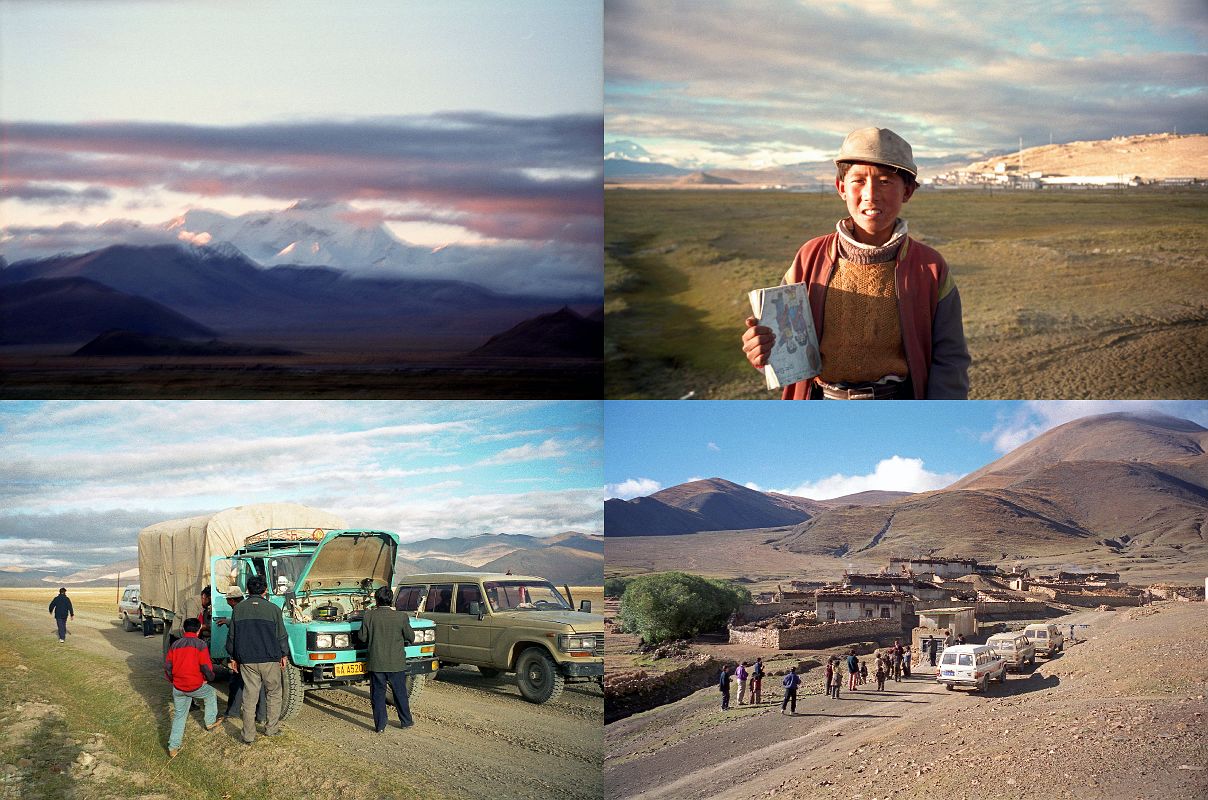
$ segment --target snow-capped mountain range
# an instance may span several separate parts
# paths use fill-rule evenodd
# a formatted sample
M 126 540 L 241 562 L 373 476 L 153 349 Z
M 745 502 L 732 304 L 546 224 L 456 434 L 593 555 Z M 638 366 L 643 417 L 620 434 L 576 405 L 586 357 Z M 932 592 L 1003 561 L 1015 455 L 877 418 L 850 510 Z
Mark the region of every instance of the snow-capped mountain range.
M 341 218 L 351 210 L 338 204 L 297 203 L 283 211 L 253 212 L 237 216 L 209 210 L 192 210 L 163 226 L 179 240 L 190 244 L 213 245 L 224 242 L 233 245 L 248 258 L 263 266 L 295 265 L 345 267 L 349 266 L 383 268 L 393 272 L 409 272 L 429 249 L 406 244 L 398 239 L 383 225 L 364 227 Z

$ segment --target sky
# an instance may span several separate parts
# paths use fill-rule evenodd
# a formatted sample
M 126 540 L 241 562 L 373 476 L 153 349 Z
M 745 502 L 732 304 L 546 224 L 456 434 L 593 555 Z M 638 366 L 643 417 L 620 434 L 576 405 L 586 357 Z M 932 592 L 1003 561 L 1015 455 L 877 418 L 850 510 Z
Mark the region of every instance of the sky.
M 942 488 L 1062 423 L 1085 416 L 1117 412 L 1154 412 L 1191 420 L 1208 429 L 1208 401 L 942 401 L 891 403 L 783 403 L 759 401 L 609 401 L 605 406 L 605 497 L 629 499 L 693 480 L 720 477 L 751 488 L 823 500 L 869 490 L 920 492 Z
M 401 2 L 397 0 L 246 2 L 100 0 L 68 2 L 0 1 L 0 122 L 3 126 L 0 215 L 11 243 L 55 242 L 68 233 L 75 249 L 106 244 L 137 225 L 155 228 L 195 208 L 234 213 L 284 209 L 298 201 L 339 203 L 349 219 L 365 226 L 383 224 L 406 242 L 435 248 L 458 243 L 507 250 L 507 258 L 529 259 L 555 248 L 562 260 L 579 261 L 583 271 L 599 272 L 601 256 L 602 12 L 599 0 Z
M 603 525 L 603 422 L 601 401 L 528 402 L 150 401 L 22 402 L 0 402 L 0 567 L 45 568 L 60 574 L 137 557 L 136 532 L 150 524 L 258 502 L 295 502 L 337 513 L 353 527 L 392 529 L 403 542 L 496 533 L 548 536 L 570 531 L 599 534 Z
M 1208 5 L 1201 0 L 1154 0 L 1140 4 L 1091 0 L 997 0 L 985 3 L 951 3 L 940 0 L 866 0 L 856 3 L 815 0 L 714 0 L 704 3 L 651 0 L 605 0 L 605 142 L 630 142 L 649 160 L 689 167 L 753 168 L 831 159 L 849 131 L 872 125 L 891 128 L 912 143 L 916 157 L 939 158 L 1016 150 L 1021 136 L 1025 147 L 1143 133 L 1208 133 Z

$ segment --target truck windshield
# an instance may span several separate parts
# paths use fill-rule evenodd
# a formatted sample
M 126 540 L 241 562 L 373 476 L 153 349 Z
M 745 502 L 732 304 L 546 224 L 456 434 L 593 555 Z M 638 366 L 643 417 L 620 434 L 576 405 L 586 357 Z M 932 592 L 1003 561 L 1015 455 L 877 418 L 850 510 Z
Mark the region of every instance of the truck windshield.
M 571 606 L 567 603 L 553 586 L 547 582 L 501 581 L 488 581 L 483 584 L 489 602 L 493 611 L 526 610 L 572 610 Z
M 271 594 L 281 594 L 294 590 L 298 577 L 312 558 L 308 555 L 278 555 L 269 559 L 269 573 L 267 577 Z

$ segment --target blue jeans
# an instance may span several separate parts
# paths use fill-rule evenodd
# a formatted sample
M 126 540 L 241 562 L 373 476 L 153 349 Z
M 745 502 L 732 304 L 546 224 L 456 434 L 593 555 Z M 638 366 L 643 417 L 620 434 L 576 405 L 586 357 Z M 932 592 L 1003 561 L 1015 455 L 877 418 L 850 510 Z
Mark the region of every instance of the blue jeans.
M 204 701 L 204 720 L 207 727 L 213 725 L 217 717 L 217 696 L 214 688 L 207 683 L 192 692 L 183 692 L 173 686 L 174 715 L 168 745 L 169 750 L 179 750 L 182 743 L 185 725 L 194 699 Z
M 388 684 L 391 688 L 401 725 L 407 727 L 413 724 L 406 687 L 406 672 L 370 672 L 370 694 L 373 712 L 375 730 L 379 731 L 386 728 L 388 721 L 386 706 L 386 688 Z
M 60 640 L 64 640 L 67 633 L 67 617 L 56 617 L 56 621 L 58 637 Z

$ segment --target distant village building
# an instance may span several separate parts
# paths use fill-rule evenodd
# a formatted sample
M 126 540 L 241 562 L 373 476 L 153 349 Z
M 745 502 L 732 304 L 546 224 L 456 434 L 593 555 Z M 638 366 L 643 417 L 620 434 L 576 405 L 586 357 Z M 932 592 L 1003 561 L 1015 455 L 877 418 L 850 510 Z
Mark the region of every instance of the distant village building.
M 869 619 L 879 619 L 901 621 L 905 596 L 900 592 L 865 591 L 839 588 L 837 589 L 818 589 L 815 594 L 817 606 L 817 619 L 821 622 L 839 622 Z
M 920 629 L 933 635 L 945 632 L 954 639 L 959 635 L 963 635 L 967 638 L 977 634 L 977 624 L 975 614 L 975 608 L 970 606 L 929 609 L 918 612 L 919 624 L 916 629 L 916 638 Z
M 942 579 L 948 579 L 960 577 L 978 572 L 979 568 L 975 559 L 962 559 L 920 558 L 890 558 L 890 572 L 908 572 L 917 575 L 931 574 Z
M 908 574 L 869 574 L 847 573 L 842 578 L 842 587 L 868 592 L 900 592 L 922 601 L 946 600 L 951 597 L 951 592 L 933 582 L 915 577 Z

